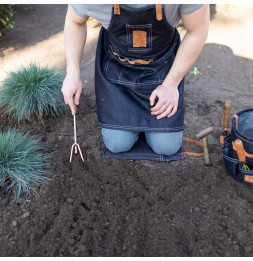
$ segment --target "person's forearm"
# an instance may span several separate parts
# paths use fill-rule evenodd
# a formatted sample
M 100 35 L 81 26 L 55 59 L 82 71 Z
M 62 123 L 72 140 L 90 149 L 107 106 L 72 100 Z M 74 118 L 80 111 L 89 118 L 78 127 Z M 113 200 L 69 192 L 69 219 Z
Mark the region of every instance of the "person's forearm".
M 197 32 L 187 32 L 179 48 L 174 62 L 170 71 L 164 81 L 164 84 L 173 87 L 177 88 L 180 82 L 193 64 L 196 60 L 200 53 L 203 47 L 207 37 L 207 30 L 202 31 L 201 33 Z
M 75 23 L 66 19 L 64 31 L 64 39 L 66 56 L 67 64 L 67 74 L 70 75 L 80 77 L 80 64 L 86 40 L 87 32 L 87 27 L 86 23 L 82 23 L 82 24 Z

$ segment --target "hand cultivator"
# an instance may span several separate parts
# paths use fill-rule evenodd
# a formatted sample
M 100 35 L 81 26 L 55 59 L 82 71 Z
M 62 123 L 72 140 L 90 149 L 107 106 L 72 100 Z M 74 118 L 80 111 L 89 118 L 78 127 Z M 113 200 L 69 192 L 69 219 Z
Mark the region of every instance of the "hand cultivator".
M 78 149 L 82 160 L 84 163 L 84 159 L 79 145 L 77 142 L 76 127 L 76 114 L 73 115 L 74 123 L 74 139 L 75 143 L 73 144 L 71 148 L 70 161 L 69 160 L 70 164 L 72 162 L 73 150 L 75 147 L 75 154 L 79 153 L 78 152 L 77 149 Z

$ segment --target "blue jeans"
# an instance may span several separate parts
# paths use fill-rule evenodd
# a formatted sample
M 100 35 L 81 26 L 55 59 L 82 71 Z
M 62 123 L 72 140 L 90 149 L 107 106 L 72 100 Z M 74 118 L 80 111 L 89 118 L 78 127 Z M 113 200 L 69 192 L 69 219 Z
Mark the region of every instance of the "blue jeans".
M 171 155 L 177 152 L 181 146 L 182 142 L 183 132 L 182 131 L 178 132 L 171 132 L 167 133 L 153 132 L 146 132 L 145 134 L 146 140 L 148 144 L 152 149 L 155 153 L 165 155 Z M 130 150 L 138 139 L 139 135 L 139 132 L 134 131 L 116 130 L 112 129 L 102 128 L 102 134 L 105 146 L 112 152 L 115 153 L 125 152 Z

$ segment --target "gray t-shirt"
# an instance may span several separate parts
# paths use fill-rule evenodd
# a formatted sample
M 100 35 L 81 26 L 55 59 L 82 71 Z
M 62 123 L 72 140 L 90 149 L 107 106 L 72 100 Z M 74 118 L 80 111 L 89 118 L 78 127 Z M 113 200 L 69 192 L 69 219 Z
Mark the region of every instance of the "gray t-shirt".
M 103 27 L 107 29 L 109 27 L 111 19 L 112 11 L 112 5 L 110 4 L 71 4 L 71 6 L 73 10 L 78 16 L 83 17 L 92 17 L 99 21 L 102 25 Z M 200 4 L 165 4 L 165 15 L 168 22 L 172 27 L 176 27 L 181 18 L 181 14 L 187 15 L 192 13 L 196 11 L 202 7 L 204 5 Z M 141 4 L 128 4 L 130 5 L 125 5 L 134 8 L 142 8 L 147 6 L 149 5 Z

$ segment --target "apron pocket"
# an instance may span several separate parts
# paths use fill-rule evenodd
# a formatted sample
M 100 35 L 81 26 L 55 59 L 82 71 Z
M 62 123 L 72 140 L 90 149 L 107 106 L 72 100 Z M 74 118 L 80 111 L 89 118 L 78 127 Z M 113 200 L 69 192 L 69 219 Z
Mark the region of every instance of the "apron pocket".
M 127 64 L 127 62 L 122 62 L 113 57 L 109 62 L 105 63 L 104 74 L 105 76 L 110 82 L 130 88 L 134 90 L 139 87 L 141 88 L 145 86 L 150 90 L 150 86 L 157 85 L 157 86 L 163 82 L 164 78 L 162 80 L 157 69 L 150 66 L 134 65 Z
M 130 51 L 139 52 L 148 51 L 152 50 L 152 24 L 140 25 L 128 25 L 127 23 L 126 28 L 127 32 L 128 50 Z

